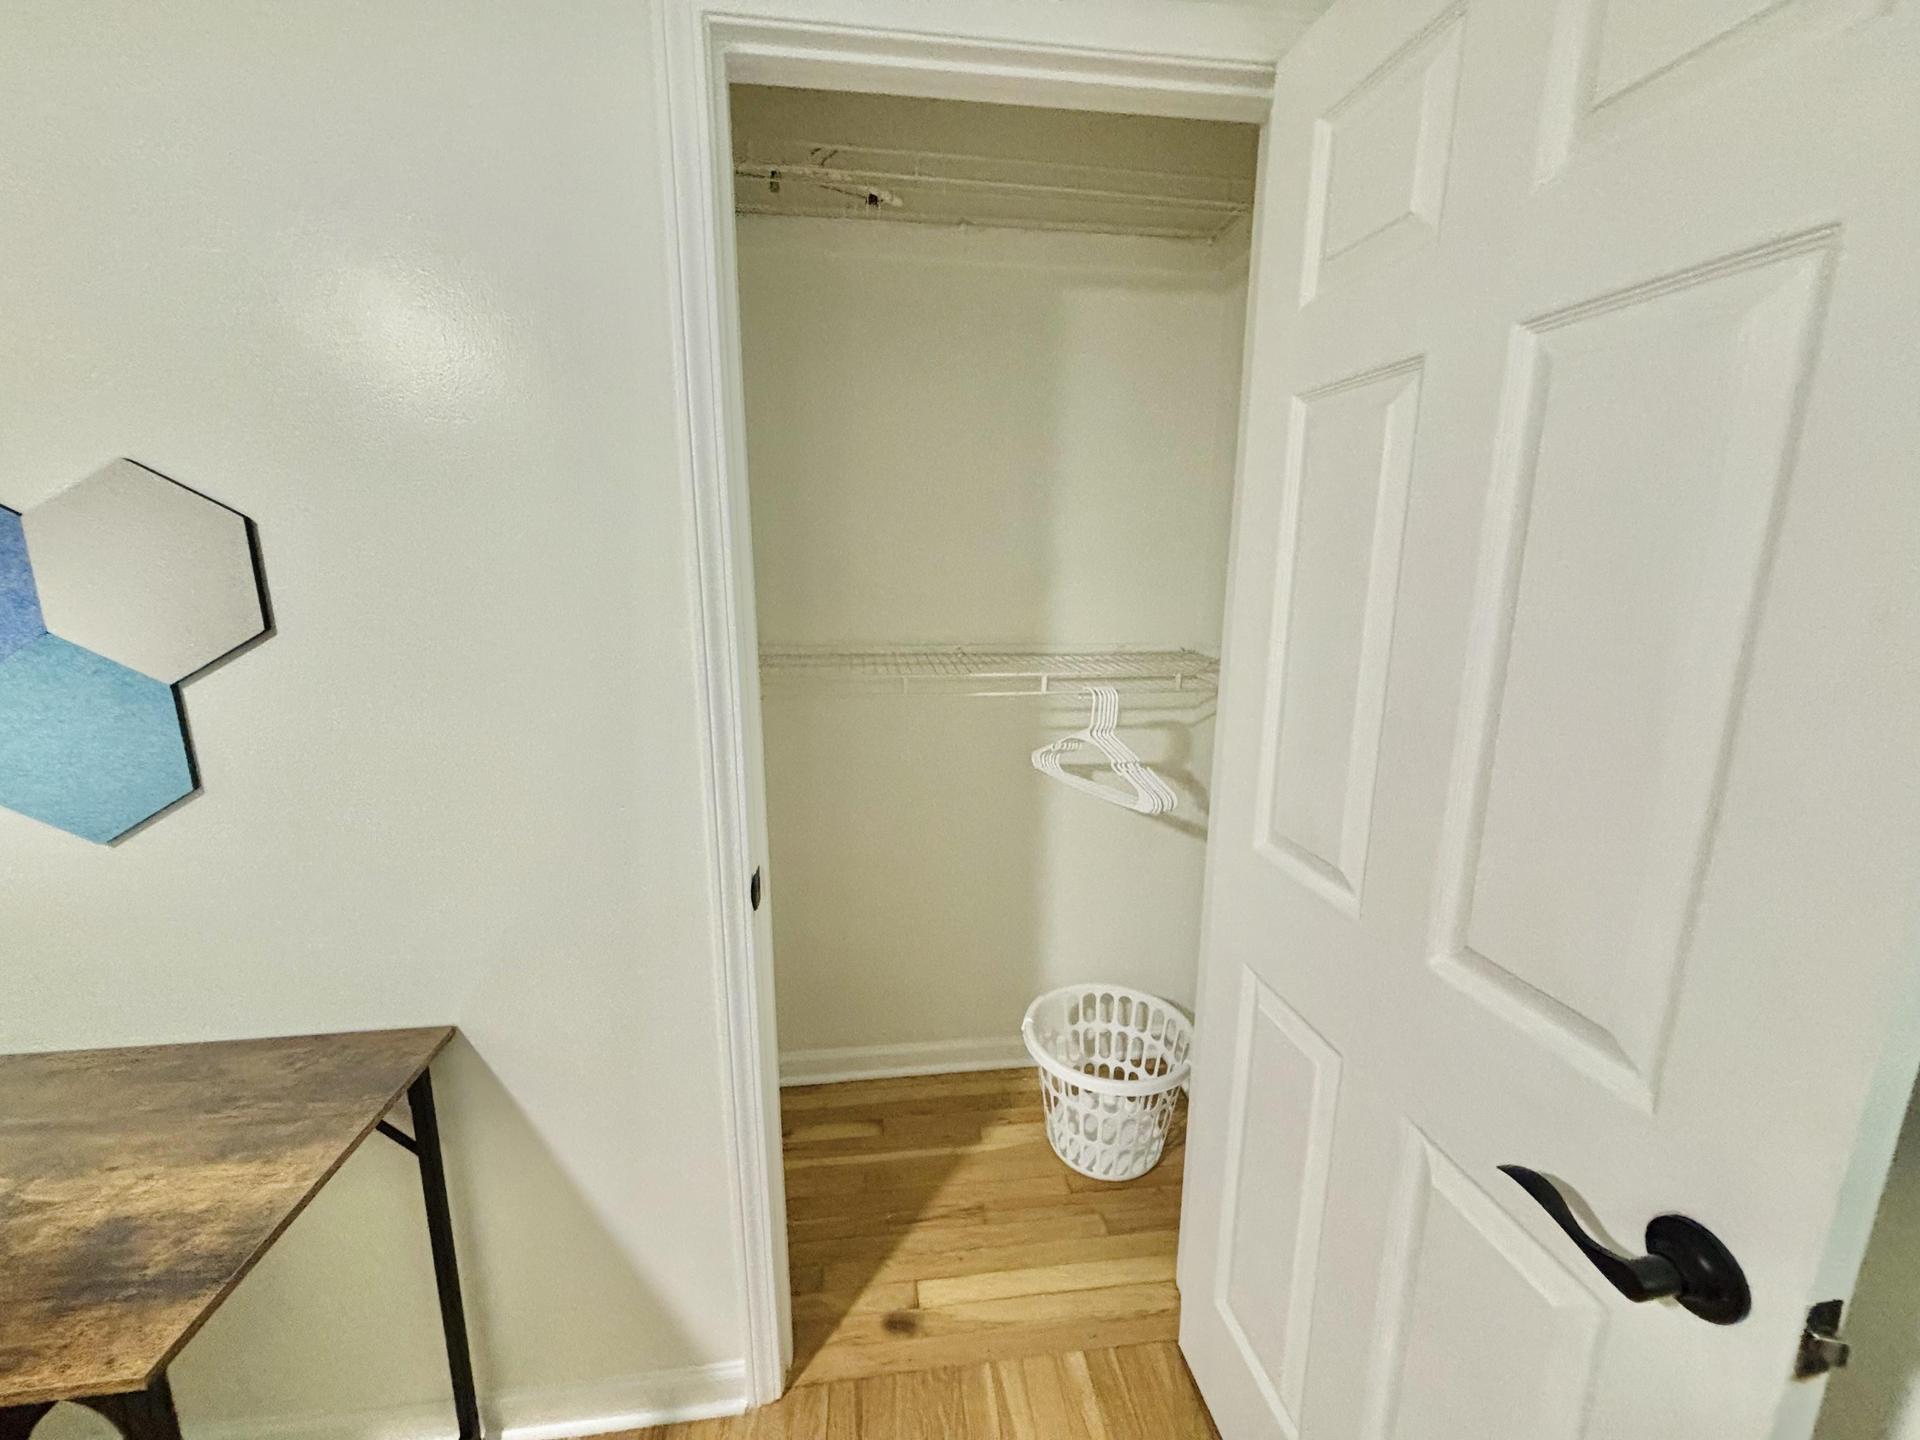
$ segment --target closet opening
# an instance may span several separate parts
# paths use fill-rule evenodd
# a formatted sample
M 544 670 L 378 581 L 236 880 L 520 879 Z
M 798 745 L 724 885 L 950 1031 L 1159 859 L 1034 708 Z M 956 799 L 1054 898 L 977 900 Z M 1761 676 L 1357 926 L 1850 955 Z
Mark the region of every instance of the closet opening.
M 739 321 L 767 831 L 764 895 L 776 1004 L 796 1387 L 977 1364 L 1101 1364 L 1161 1377 L 1195 1434 L 1211 1433 L 1178 1357 L 1174 1266 L 1183 1155 L 1178 1117 L 1159 1165 L 1134 1181 L 1101 1181 L 1067 1168 L 1051 1148 L 1020 1019 L 1041 993 L 1080 983 L 1128 986 L 1192 1012 L 1199 951 L 1213 728 L 1234 481 L 1258 128 L 1244 124 L 735 83 L 730 99 Z M 1087 729 L 1104 694 L 1117 747 L 1061 741 Z

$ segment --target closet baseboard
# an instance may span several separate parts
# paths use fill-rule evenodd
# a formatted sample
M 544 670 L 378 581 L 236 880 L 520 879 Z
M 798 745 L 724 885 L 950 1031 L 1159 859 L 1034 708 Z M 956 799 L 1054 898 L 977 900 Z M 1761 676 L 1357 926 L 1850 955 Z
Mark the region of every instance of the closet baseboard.
M 780 1082 L 783 1087 L 848 1081 L 1027 1067 L 1033 1064 L 1018 1033 L 1011 1037 L 995 1036 L 990 1038 L 812 1050 L 788 1052 L 780 1056 Z

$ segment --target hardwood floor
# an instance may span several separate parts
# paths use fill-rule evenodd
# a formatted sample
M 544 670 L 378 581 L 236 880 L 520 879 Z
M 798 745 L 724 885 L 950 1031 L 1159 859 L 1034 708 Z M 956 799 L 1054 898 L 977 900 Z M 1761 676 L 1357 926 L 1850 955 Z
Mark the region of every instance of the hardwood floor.
M 743 1417 L 636 1432 L 632 1440 L 923 1440 L 1208 1440 L 1216 1435 L 1174 1344 L 1179 1317 L 1174 1271 L 1183 1148 L 1179 1123 L 1160 1166 L 1138 1181 L 1115 1184 L 1084 1179 L 1061 1164 L 1046 1141 L 1036 1076 L 1019 1070 L 794 1088 L 782 1093 L 796 1352 L 790 1392 L 781 1402 Z
M 634 1440 L 1219 1440 L 1173 1341 L 1058 1353 L 926 1371 L 909 1371 L 795 1387 L 777 1404 L 732 1419 L 681 1424 L 638 1433 Z

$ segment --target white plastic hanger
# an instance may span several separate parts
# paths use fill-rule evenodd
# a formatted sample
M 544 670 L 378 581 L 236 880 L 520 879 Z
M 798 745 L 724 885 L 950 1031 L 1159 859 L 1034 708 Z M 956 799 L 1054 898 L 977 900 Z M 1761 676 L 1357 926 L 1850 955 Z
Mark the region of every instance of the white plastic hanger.
M 1179 800 L 1175 792 L 1133 751 L 1116 734 L 1119 712 L 1118 692 L 1110 685 L 1093 685 L 1083 690 L 1092 700 L 1092 713 L 1088 727 L 1035 750 L 1030 760 L 1037 770 L 1071 787 L 1105 801 L 1149 816 L 1173 812 Z M 1127 784 L 1126 790 L 1065 771 L 1062 758 L 1090 744 L 1107 759 L 1114 773 Z

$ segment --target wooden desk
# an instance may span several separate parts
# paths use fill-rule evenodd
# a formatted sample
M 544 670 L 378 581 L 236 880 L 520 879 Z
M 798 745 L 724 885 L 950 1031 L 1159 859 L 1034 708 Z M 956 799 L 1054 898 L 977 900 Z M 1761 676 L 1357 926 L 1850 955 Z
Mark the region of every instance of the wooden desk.
M 461 1440 L 480 1437 L 429 1067 L 455 1031 L 438 1027 L 261 1040 L 0 1057 L 0 1440 L 23 1440 L 56 1401 L 73 1400 L 103 1414 L 128 1440 L 180 1440 L 166 1369 L 178 1352 L 351 1153 L 376 1128 L 418 1156 Z M 403 1095 L 411 1101 L 411 1136 L 384 1119 Z

